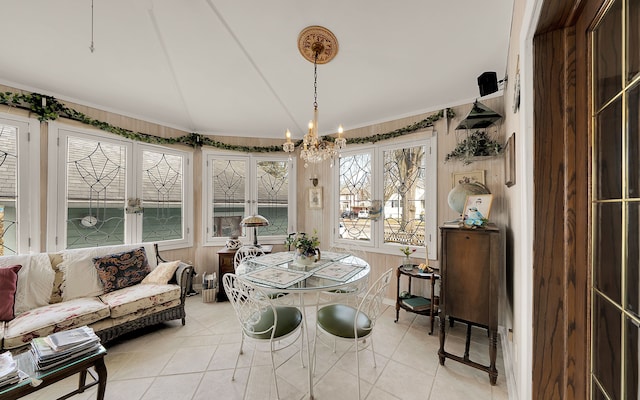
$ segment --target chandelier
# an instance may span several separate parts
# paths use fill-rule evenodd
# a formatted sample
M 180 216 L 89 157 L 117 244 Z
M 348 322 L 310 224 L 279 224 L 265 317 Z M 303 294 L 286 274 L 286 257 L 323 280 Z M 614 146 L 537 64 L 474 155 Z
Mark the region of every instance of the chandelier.
M 314 64 L 314 105 L 313 118 L 308 125 L 308 131 L 305 135 L 302 141 L 302 149 L 299 156 L 305 161 L 304 165 L 305 169 L 309 163 L 319 163 L 330 158 L 332 167 L 335 158 L 339 156 L 339 150 L 346 148 L 346 139 L 342 137 L 343 129 L 341 124 L 338 129 L 338 137 L 332 141 L 318 136 L 318 114 L 317 91 L 317 65 L 326 63 L 332 60 L 338 52 L 338 45 L 337 40 L 333 33 L 324 27 L 316 26 L 311 26 L 304 29 L 300 34 L 298 38 L 298 47 L 303 57 Z M 295 145 L 291 140 L 291 132 L 287 129 L 286 134 L 286 141 L 283 145 L 283 150 L 288 153 L 292 153 L 295 149 Z

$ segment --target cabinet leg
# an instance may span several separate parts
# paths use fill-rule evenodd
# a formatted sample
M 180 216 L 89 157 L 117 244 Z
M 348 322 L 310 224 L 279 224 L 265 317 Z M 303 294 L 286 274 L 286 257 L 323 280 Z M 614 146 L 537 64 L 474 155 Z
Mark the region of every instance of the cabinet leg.
M 490 361 L 489 376 L 491 385 L 496 385 L 497 378 L 498 374 L 496 367 L 497 339 L 497 330 L 491 330 L 490 345 Z
M 471 328 L 472 328 L 470 323 L 468 323 L 467 326 L 466 338 L 465 343 L 465 347 L 464 358 L 465 360 L 469 360 L 470 341 L 471 335 Z
M 446 319 L 442 314 L 440 317 L 440 322 L 439 339 L 440 347 L 438 353 L 440 365 L 444 365 L 446 357 L 445 356 L 445 352 L 444 348 L 445 344 L 445 329 Z

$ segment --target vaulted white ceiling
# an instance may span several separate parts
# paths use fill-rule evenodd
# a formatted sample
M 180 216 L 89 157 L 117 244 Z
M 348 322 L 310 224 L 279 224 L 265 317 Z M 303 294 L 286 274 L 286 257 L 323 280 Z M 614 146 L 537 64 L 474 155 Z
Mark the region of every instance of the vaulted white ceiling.
M 321 25 L 331 30 L 340 42 L 336 59 L 318 67 L 319 128 L 321 133 L 333 133 L 340 122 L 348 129 L 468 102 L 480 96 L 476 80 L 483 71 L 496 71 L 499 80 L 505 75 L 513 0 L 315 0 L 93 0 L 93 53 L 89 50 L 92 40 L 92 0 L 0 0 L 0 17 L 3 35 L 0 41 L 0 83 L 197 133 L 219 135 L 284 138 L 284 131 L 290 128 L 295 138 L 302 138 L 313 110 L 313 65 L 301 56 L 296 45 L 299 32 L 309 25 Z

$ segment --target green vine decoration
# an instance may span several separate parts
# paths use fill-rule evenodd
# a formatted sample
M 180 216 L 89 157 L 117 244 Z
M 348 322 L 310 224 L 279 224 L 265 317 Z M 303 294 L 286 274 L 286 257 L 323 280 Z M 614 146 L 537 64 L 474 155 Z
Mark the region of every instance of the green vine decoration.
M 165 138 L 149 134 L 133 131 L 115 126 L 105 122 L 94 119 L 78 111 L 66 106 L 53 97 L 35 93 L 26 94 L 9 92 L 0 92 L 0 105 L 5 105 L 31 111 L 37 115 L 40 122 L 53 121 L 61 117 L 80 122 L 131 140 L 154 144 L 184 144 L 195 148 L 205 146 L 211 146 L 219 149 L 243 152 L 263 153 L 270 152 L 281 152 L 283 147 L 279 145 L 265 146 L 255 146 L 233 145 L 214 140 L 197 133 L 191 133 L 183 136 L 171 138 Z M 449 120 L 455 116 L 454 111 L 448 108 L 411 125 L 387 133 L 373 135 L 368 137 L 352 138 L 347 138 L 347 144 L 356 144 L 373 143 L 402 136 L 430 127 L 444 116 Z M 325 135 L 324 139 L 333 142 L 336 138 Z M 295 142 L 296 147 L 301 146 L 302 140 Z

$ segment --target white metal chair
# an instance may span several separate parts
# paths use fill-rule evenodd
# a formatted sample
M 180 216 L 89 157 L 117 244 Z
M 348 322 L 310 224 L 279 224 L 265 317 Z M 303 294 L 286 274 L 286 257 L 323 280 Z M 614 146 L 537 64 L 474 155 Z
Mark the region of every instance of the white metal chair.
M 265 254 L 262 248 L 249 245 L 241 246 L 236 252 L 234 258 L 234 268 L 237 268 L 244 259 L 251 257 L 257 257 Z
M 359 351 L 368 348 L 367 339 L 370 344 L 375 368 L 376 366 L 372 334 L 377 318 L 382 313 L 384 295 L 390 283 L 393 270 L 393 267 L 387 271 L 368 288 L 357 307 L 341 303 L 328 305 L 318 309 L 316 317 L 317 327 L 313 345 L 313 359 L 315 364 L 316 348 L 318 339 L 322 340 L 321 335 L 325 335 L 333 339 L 340 339 L 353 342 L 355 347 L 358 383 L 358 399 L 360 399 L 360 384 Z
M 301 311 L 295 307 L 275 306 L 268 295 L 253 285 L 239 279 L 236 274 L 226 273 L 223 278 L 224 289 L 235 311 L 242 330 L 241 344 L 234 368 L 232 380 L 234 380 L 240 356 L 243 352 L 244 341 L 254 343 L 254 352 L 263 344 L 268 346 L 270 353 L 277 399 L 279 395 L 274 356 L 275 352 L 286 348 L 296 343 L 299 336 L 301 344 L 299 348 L 301 363 L 304 368 L 302 356 L 303 343 L 302 338 L 303 317 Z M 251 366 L 253 366 L 253 355 L 252 353 Z

